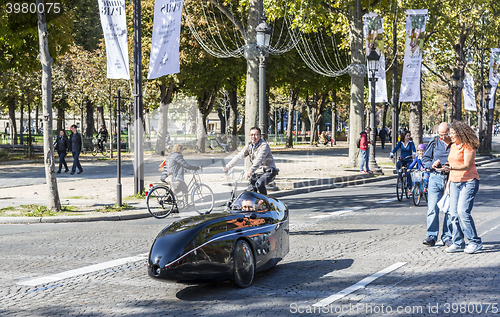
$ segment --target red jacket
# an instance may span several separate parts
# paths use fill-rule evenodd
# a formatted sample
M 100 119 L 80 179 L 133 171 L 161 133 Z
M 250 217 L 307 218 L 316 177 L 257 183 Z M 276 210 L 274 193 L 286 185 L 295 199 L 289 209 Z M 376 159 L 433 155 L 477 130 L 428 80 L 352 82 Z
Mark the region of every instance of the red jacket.
M 363 150 L 367 151 L 368 150 L 368 146 L 369 142 L 368 140 L 367 133 L 364 131 L 363 130 L 360 134 L 360 150 Z

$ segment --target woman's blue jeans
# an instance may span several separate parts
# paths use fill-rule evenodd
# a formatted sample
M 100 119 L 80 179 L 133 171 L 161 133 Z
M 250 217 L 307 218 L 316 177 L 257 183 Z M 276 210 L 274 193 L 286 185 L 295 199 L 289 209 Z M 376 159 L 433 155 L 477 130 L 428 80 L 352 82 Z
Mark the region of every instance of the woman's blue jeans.
M 453 229 L 453 243 L 460 248 L 464 248 L 465 246 L 464 236 L 466 237 L 470 244 L 481 244 L 481 238 L 478 237 L 477 231 L 471 215 L 471 211 L 473 207 L 474 200 L 479 188 L 479 180 L 475 179 L 465 182 L 450 182 L 450 212 Z

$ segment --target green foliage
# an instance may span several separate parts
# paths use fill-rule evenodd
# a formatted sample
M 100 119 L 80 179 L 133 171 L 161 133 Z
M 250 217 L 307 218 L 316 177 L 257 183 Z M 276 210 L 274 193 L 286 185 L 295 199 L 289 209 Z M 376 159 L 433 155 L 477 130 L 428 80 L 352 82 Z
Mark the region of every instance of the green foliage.
M 109 205 L 102 207 L 104 208 L 99 208 L 94 211 L 104 213 L 112 212 L 116 212 L 126 210 L 134 209 L 135 207 L 130 205 L 126 203 L 125 203 L 120 207 L 116 206 L 116 204 L 114 205 Z

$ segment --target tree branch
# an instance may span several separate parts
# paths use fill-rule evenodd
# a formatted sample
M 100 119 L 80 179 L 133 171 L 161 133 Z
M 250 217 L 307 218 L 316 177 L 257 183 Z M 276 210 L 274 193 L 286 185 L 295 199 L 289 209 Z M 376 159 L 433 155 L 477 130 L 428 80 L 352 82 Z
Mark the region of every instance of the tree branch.
M 211 3 L 217 7 L 222 13 L 228 17 L 241 34 L 243 38 L 246 38 L 246 32 L 243 26 L 229 10 L 217 0 L 204 0 Z
M 449 80 L 445 77 L 438 73 L 433 70 L 423 62 L 422 61 L 422 65 L 426 67 L 429 71 L 440 79 L 444 82 L 448 84 Z
M 341 14 L 345 15 L 345 11 L 338 8 L 335 8 L 333 7 L 329 4 L 324 1 L 322 1 L 321 4 L 324 9 L 330 13 L 335 14 Z

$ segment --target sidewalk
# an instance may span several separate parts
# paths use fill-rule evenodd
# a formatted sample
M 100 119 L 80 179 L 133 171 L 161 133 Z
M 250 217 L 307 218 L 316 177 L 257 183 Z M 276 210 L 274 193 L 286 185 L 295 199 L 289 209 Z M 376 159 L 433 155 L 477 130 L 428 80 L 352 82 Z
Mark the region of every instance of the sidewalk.
M 395 178 L 394 166 L 389 158 L 390 145 L 383 150 L 378 146 L 376 150 L 376 158 L 378 165 L 382 168 L 384 175 L 360 174 L 358 168 L 347 168 L 348 162 L 348 151 L 346 142 L 340 142 L 335 147 L 322 147 L 298 146 L 291 150 L 280 148 L 274 148 L 273 153 L 280 172 L 275 182 L 280 190 L 269 192 L 269 196 L 280 197 L 307 192 L 379 181 Z M 116 177 L 109 178 L 79 179 L 74 180 L 66 178 L 63 182 L 59 182 L 58 187 L 61 204 L 76 207 L 78 212 L 70 215 L 43 217 L 9 217 L 6 211 L 0 218 L 0 223 L 30 223 L 51 222 L 106 221 L 134 219 L 149 217 L 144 199 L 131 198 L 134 189 L 132 176 L 122 177 L 122 192 L 123 202 L 135 207 L 130 210 L 115 212 L 100 212 L 95 210 L 116 203 Z M 220 206 L 229 199 L 231 187 L 227 185 L 229 181 L 223 172 L 220 160 L 224 159 L 226 164 L 236 153 L 216 153 L 185 153 L 185 158 L 188 162 L 195 159 L 201 159 L 211 161 L 212 165 L 203 167 L 202 181 L 211 187 L 216 198 L 216 206 Z M 34 185 L 5 188 L 0 188 L 0 207 L 26 205 L 46 205 L 47 189 L 47 184 Z M 160 156 L 146 155 L 145 162 L 151 172 L 145 176 L 145 189 L 149 188 L 149 184 L 159 183 L 159 172 L 156 172 L 157 166 L 162 160 Z M 491 161 L 491 159 L 477 158 L 478 165 Z M 235 176 L 244 169 L 241 163 L 235 169 Z M 181 212 L 182 217 L 195 215 L 195 212 Z M 24 168 L 37 165 L 41 163 L 23 163 Z M 6 168 L 12 169 L 14 164 L 0 166 L 0 170 Z M 186 183 L 192 177 L 188 171 L 185 176 Z M 239 186 L 242 191 L 246 186 Z

